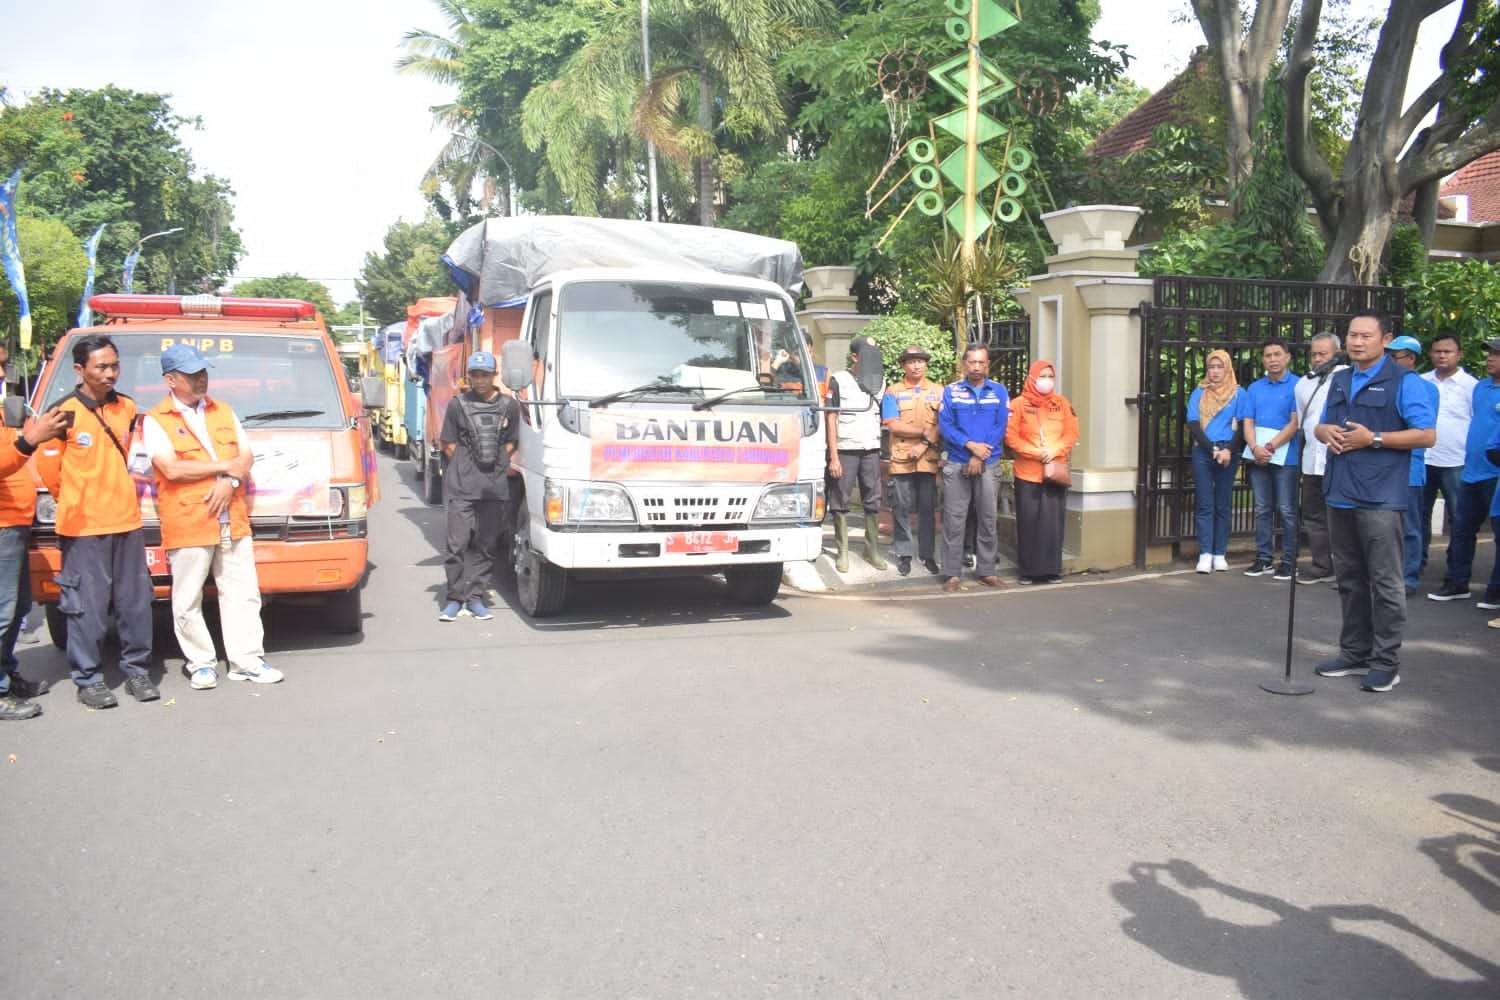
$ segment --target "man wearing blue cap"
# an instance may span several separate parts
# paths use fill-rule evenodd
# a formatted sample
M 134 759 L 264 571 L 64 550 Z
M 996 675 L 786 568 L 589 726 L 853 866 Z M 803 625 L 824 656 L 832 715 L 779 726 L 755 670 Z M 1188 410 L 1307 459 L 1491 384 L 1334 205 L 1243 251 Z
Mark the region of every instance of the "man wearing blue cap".
M 468 389 L 453 399 L 445 411 L 439 442 L 448 461 L 442 477 L 447 509 L 446 594 L 439 621 L 450 622 L 465 614 L 484 621 L 493 617 L 483 598 L 490 585 L 502 527 L 504 506 L 509 496 L 507 474 L 518 439 L 519 408 L 515 400 L 502 394 L 496 384 L 497 361 L 489 351 L 471 353 L 467 363 Z
M 208 370 L 213 364 L 190 344 L 176 344 L 162 353 L 160 363 L 169 394 L 149 412 L 143 426 L 143 443 L 154 468 L 162 539 L 171 569 L 173 624 L 191 686 L 195 691 L 217 687 L 217 655 L 202 612 L 203 588 L 210 574 L 215 578 L 229 679 L 264 684 L 278 683 L 284 675 L 264 662 L 261 602 L 246 495 L 254 455 L 244 429 L 228 404 L 208 396 Z
M 1426 448 L 1412 449 L 1408 483 L 1408 501 L 1403 517 L 1404 546 L 1403 555 L 1405 589 L 1408 597 L 1414 595 L 1419 587 L 1423 556 L 1422 505 L 1426 484 Z M 1409 372 L 1414 371 L 1422 353 L 1422 345 L 1414 336 L 1402 335 L 1394 338 L 1386 347 L 1386 353 L 1399 367 Z M 1439 394 L 1435 385 L 1424 379 L 1419 384 L 1425 390 L 1435 414 L 1439 405 Z M 1409 379 L 1403 386 L 1412 383 Z

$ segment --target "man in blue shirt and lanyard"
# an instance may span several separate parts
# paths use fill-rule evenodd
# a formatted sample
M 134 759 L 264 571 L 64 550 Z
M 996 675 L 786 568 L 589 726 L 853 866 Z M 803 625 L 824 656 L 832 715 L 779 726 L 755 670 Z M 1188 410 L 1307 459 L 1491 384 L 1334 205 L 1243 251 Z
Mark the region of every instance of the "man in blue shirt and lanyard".
M 1465 460 L 1461 473 L 1457 509 L 1453 514 L 1444 581 L 1440 589 L 1427 595 L 1429 599 L 1444 602 L 1470 599 L 1470 580 L 1478 533 L 1489 514 L 1500 480 L 1500 466 L 1488 457 L 1487 443 L 1500 426 L 1500 337 L 1487 342 L 1486 377 L 1475 384 L 1472 395 L 1472 413 L 1465 445 Z M 1497 557 L 1486 591 L 1477 606 L 1487 610 L 1500 608 L 1500 557 Z
M 1273 571 L 1273 510 L 1281 517 L 1283 558 L 1275 566 L 1275 580 L 1288 580 L 1292 575 L 1297 532 L 1296 495 L 1301 452 L 1295 396 L 1298 377 L 1289 370 L 1291 355 L 1286 343 L 1274 338 L 1262 346 L 1262 359 L 1266 374 L 1248 386 L 1239 403 L 1238 415 L 1242 420 L 1246 443 L 1247 475 L 1253 491 L 1257 558 L 1244 575 L 1257 577 Z M 1287 451 L 1278 454 L 1283 445 Z
M 1342 611 L 1339 656 L 1316 667 L 1320 676 L 1364 675 L 1362 690 L 1387 693 L 1399 683 L 1399 653 L 1406 616 L 1403 559 L 1403 518 L 1408 502 L 1412 452 L 1436 442 L 1436 408 L 1420 377 L 1386 358 L 1385 349 L 1393 336 L 1384 315 L 1366 311 L 1351 319 L 1344 345 L 1352 367 L 1332 376 L 1326 407 L 1316 433 L 1330 450 L 1324 481 L 1333 557 Z
M 944 444 L 941 474 L 943 489 L 942 531 L 943 535 L 942 561 L 943 591 L 952 592 L 959 590 L 965 524 L 972 496 L 977 511 L 976 574 L 980 583 L 991 588 L 1002 585 L 995 573 L 997 547 L 998 472 L 1009 409 L 1006 387 L 989 379 L 989 352 L 985 345 L 970 345 L 964 352 L 962 364 L 964 378 L 945 387 L 938 421 Z

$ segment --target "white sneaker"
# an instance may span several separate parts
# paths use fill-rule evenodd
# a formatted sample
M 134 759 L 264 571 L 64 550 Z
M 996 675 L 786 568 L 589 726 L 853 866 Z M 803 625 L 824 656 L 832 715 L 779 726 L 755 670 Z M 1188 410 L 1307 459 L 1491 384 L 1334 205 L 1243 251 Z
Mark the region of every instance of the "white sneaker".
M 231 666 L 227 673 L 228 679 L 238 681 L 248 681 L 259 684 L 273 684 L 281 682 L 284 677 L 283 672 L 263 663 L 250 670 L 243 670 L 237 667 Z
M 1229 571 L 1229 565 L 1224 555 L 1216 555 L 1212 557 L 1212 567 L 1214 571 Z
M 202 666 L 192 670 L 190 674 L 190 687 L 195 690 L 214 689 L 217 684 L 217 674 L 215 666 Z
M 1209 554 L 1201 554 L 1198 559 L 1195 572 L 1203 574 L 1210 574 L 1213 570 L 1213 557 Z

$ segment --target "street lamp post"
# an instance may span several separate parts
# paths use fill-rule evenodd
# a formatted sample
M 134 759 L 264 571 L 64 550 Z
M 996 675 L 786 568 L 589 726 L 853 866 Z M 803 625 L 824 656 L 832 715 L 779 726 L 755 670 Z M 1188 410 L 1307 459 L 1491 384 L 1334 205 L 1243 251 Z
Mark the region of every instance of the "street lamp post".
M 651 221 L 659 223 L 658 187 L 655 142 L 647 135 L 648 165 L 648 183 Z M 643 62 L 643 79 L 648 92 L 651 85 L 651 62 L 649 32 L 649 0 L 641 0 L 641 19 Z
M 122 283 L 123 291 L 128 293 L 133 291 L 133 282 L 134 272 L 144 245 L 147 241 L 183 231 L 183 227 L 175 227 L 168 230 L 156 232 L 141 238 L 126 258 L 124 262 Z
M 454 135 L 467 140 L 489 151 L 498 157 L 506 167 L 507 173 L 507 215 L 515 215 L 514 198 L 514 171 L 506 156 L 498 149 L 485 141 L 474 136 L 461 133 L 451 133 Z

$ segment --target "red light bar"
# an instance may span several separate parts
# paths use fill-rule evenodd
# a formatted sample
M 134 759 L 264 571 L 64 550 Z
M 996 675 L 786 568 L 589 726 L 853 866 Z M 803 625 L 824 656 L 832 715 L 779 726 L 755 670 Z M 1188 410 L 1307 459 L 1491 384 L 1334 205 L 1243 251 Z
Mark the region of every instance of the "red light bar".
M 314 318 L 316 311 L 315 305 L 301 300 L 236 297 L 143 295 L 129 294 L 100 294 L 90 298 L 89 305 L 93 311 L 115 317 L 213 317 L 293 320 Z

